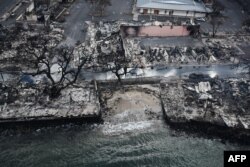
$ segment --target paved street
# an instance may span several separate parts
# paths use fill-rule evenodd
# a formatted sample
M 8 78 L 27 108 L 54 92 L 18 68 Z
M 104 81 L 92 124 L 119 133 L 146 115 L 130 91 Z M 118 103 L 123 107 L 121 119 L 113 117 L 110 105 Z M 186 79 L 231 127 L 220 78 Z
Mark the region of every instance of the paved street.
M 228 17 L 227 18 L 223 24 L 219 29 L 219 31 L 230 32 L 232 33 L 240 30 L 241 28 L 242 23 L 247 16 L 247 14 L 242 12 L 242 7 L 234 0 L 219 0 L 225 7 L 224 16 Z M 202 30 L 206 32 L 212 32 L 212 26 L 208 23 L 200 23 L 202 26 Z
M 16 21 L 17 17 L 18 17 L 23 13 L 24 13 L 29 4 L 30 3 L 16 3 L 20 1 L 18 0 L 9 0 L 12 1 L 12 5 L 11 2 L 9 5 L 9 2 L 5 4 L 5 8 L 6 8 L 4 12 L 4 13 L 8 11 L 8 12 L 12 12 L 10 11 L 14 9 L 13 8 L 14 6 L 18 6 L 17 7 L 14 13 L 16 14 L 14 16 L 10 16 L 7 20 L 1 23 L 2 24 L 6 26 L 11 26 L 9 25 L 13 26 Z M 2 0 L 0 0 L 0 4 L 2 2 Z M 3 0 L 3 1 L 7 1 L 8 0 Z
M 0 0 L 0 18 L 8 9 L 9 11 L 9 8 L 13 6 L 18 0 Z
M 70 9 L 69 13 L 71 13 L 66 17 L 66 21 L 64 24 L 66 39 L 62 44 L 70 45 L 70 46 L 74 45 L 77 41 L 79 41 L 83 42 L 85 38 L 85 32 L 82 31 L 84 27 L 84 22 L 87 21 L 98 21 L 102 20 L 106 21 L 119 20 L 132 20 L 132 15 L 130 14 L 132 10 L 132 0 L 112 0 L 112 6 L 107 7 L 105 10 L 106 12 L 104 17 L 93 17 L 89 15 L 91 7 L 91 5 L 84 0 L 76 0 Z
M 106 11 L 109 11 L 105 13 L 108 15 L 102 19 L 109 20 L 132 20 L 133 16 L 132 15 L 132 4 L 133 0 L 111 0 L 112 6 L 107 7 Z
M 83 41 L 85 38 L 85 33 L 81 30 L 83 30 L 83 26 L 85 21 L 91 20 L 91 16 L 88 15 L 89 13 L 90 6 L 89 5 L 85 0 L 76 0 L 72 6 L 69 11 L 70 15 L 66 17 L 66 21 L 64 24 L 66 40 L 62 43 L 64 44 L 72 46 L 79 40 L 79 41 Z
M 183 65 L 182 68 L 172 67 L 168 65 L 164 66 L 159 67 L 161 68 L 153 68 L 153 69 L 149 67 L 142 70 L 142 74 L 138 75 L 135 73 L 130 74 L 129 72 L 126 76 L 121 76 L 124 78 L 122 79 L 140 78 L 144 78 L 163 77 L 161 78 L 168 77 L 175 77 L 177 76 L 181 78 L 183 77 L 184 78 L 190 75 L 195 73 L 197 74 L 201 74 L 213 76 L 215 74 L 221 77 L 221 78 L 236 77 L 243 77 L 247 74 L 247 70 L 245 65 L 238 66 L 228 65 L 222 65 L 200 66 L 195 66 L 197 67 L 187 65 L 187 66 Z M 99 80 L 112 80 L 117 79 L 115 75 L 115 74 L 110 71 L 106 72 L 89 72 L 82 70 L 80 77 L 80 78 L 88 81 Z M 137 69 L 135 68 L 129 68 L 128 71 L 131 71 Z

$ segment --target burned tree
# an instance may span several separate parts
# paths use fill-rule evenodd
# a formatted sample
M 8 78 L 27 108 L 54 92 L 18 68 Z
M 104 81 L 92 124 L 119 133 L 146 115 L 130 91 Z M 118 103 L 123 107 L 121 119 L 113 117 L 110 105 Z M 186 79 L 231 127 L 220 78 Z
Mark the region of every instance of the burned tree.
M 61 48 L 54 50 L 46 52 L 42 55 L 38 57 L 36 57 L 36 61 L 34 62 L 39 65 L 38 66 L 36 73 L 31 74 L 34 76 L 36 75 L 40 75 L 44 74 L 48 80 L 48 84 L 46 86 L 44 90 L 44 93 L 48 94 L 52 99 L 57 97 L 60 96 L 61 91 L 66 88 L 72 85 L 76 82 L 79 75 L 83 66 L 89 60 L 86 58 L 81 58 L 80 64 L 75 68 L 72 67 L 74 55 L 73 57 L 73 49 L 71 48 L 65 47 L 61 47 Z M 56 55 L 55 57 L 51 56 L 55 54 Z M 52 57 L 53 59 L 55 61 L 52 61 Z
M 108 6 L 111 6 L 111 1 L 109 0 L 99 0 L 98 5 L 98 9 L 99 7 L 101 14 L 100 12 L 101 16 L 103 16 L 105 8 Z
M 212 15 L 211 16 L 209 23 L 211 24 L 212 28 L 212 37 L 214 38 L 216 35 L 220 26 L 222 26 L 224 22 L 224 18 L 222 16 Z
M 216 0 L 213 2 L 212 8 L 213 10 L 213 14 L 218 15 L 220 15 L 223 10 L 224 12 L 225 8 L 225 7 L 220 1 Z
M 37 68 L 34 62 L 35 60 L 34 53 L 38 56 L 44 54 L 43 52 L 46 52 L 46 50 L 50 50 L 56 47 L 63 38 L 62 32 L 56 31 L 53 29 L 46 29 L 39 27 L 24 24 L 22 25 L 16 25 L 12 27 L 5 27 L 1 29 L 1 33 L 4 38 L 0 40 L 0 57 L 1 69 L 10 69 L 10 71 L 31 71 Z
M 187 28 L 187 29 L 190 33 L 190 35 L 194 37 L 195 38 L 196 38 L 200 36 L 200 25 L 189 25 Z
M 94 8 L 94 11 L 91 12 L 97 12 L 95 11 L 101 12 L 97 15 L 102 16 L 104 15 L 105 8 L 108 6 L 111 6 L 111 0 L 90 0 L 90 2 Z M 93 15 L 95 14 L 93 13 L 92 13 Z
M 112 52 L 111 55 L 112 55 L 114 59 L 113 60 L 113 64 L 109 66 L 110 72 L 111 70 L 113 74 L 114 73 L 118 80 L 118 83 L 122 83 L 121 77 L 127 74 L 128 72 L 127 70 L 129 66 L 129 64 L 131 61 L 130 59 L 126 57 L 122 51 L 116 53 Z
M 131 58 L 126 55 L 123 46 L 123 41 L 118 31 L 111 34 L 110 36 L 106 37 L 102 37 L 102 34 L 98 32 L 96 33 L 96 37 L 98 37 L 98 39 L 102 39 L 102 41 L 97 45 L 96 50 L 98 54 L 97 59 L 98 64 L 105 69 L 114 73 L 118 80 L 118 84 L 122 82 L 121 77 L 127 74 L 127 70 L 129 66 L 129 63 L 132 61 Z
M 125 52 L 121 46 L 119 44 L 114 52 L 114 50 L 112 51 L 108 54 L 103 53 L 100 46 L 97 46 L 97 50 L 99 54 L 97 58 L 98 60 L 99 65 L 108 71 L 110 71 L 113 73 L 114 73 L 118 80 L 118 84 L 119 83 L 123 82 L 121 80 L 122 76 L 126 75 L 127 74 L 127 70 L 131 61 L 131 59 L 127 57 L 126 58 Z
M 31 36 L 27 37 L 27 42 L 22 44 L 16 48 L 18 55 L 13 59 L 17 62 L 20 61 L 26 63 L 22 65 L 22 73 L 25 75 L 33 75 L 31 76 L 43 75 L 47 81 L 45 85 L 42 89 L 45 94 L 49 95 L 50 98 L 55 98 L 59 96 L 61 91 L 66 88 L 75 83 L 80 73 L 81 69 L 87 60 L 87 59 L 82 58 L 79 63 L 77 67 L 73 68 L 73 58 L 74 60 L 73 52 L 73 48 L 63 46 L 59 48 L 55 46 L 60 42 L 55 38 L 51 37 L 47 32 L 42 34 L 38 34 Z
M 73 61 L 73 49 L 71 48 L 66 47 L 62 47 L 58 49 L 48 50 L 46 48 L 39 54 L 30 50 L 28 51 L 26 50 L 30 57 L 33 57 L 33 60 L 29 62 L 34 64 L 32 65 L 36 68 L 36 72 L 22 72 L 24 73 L 22 74 L 35 76 L 40 75 L 44 75 L 46 78 L 47 82 L 43 92 L 46 94 L 48 94 L 50 98 L 57 98 L 62 90 L 74 84 L 76 81 L 80 73 L 83 66 L 87 61 L 88 60 L 82 58 L 80 64 L 75 68 L 72 67 Z
M 216 36 L 217 30 L 218 32 L 219 27 L 223 25 L 225 18 L 225 16 L 223 16 L 222 11 L 226 10 L 225 9 L 225 7 L 220 1 L 216 0 L 215 0 L 212 6 L 213 11 L 210 16 L 210 20 L 209 23 L 211 24 L 212 28 L 212 36 L 213 38 Z

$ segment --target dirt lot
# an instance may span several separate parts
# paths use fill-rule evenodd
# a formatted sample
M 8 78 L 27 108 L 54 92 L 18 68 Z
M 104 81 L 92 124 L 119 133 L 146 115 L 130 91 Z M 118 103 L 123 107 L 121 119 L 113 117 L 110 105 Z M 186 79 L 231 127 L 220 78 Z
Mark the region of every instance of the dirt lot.
M 133 86 L 126 86 L 121 89 L 115 90 L 105 89 L 102 93 L 102 100 L 104 101 L 104 105 L 107 110 L 106 115 L 102 118 L 106 119 L 104 120 L 110 122 L 124 122 L 132 121 L 145 120 L 154 118 L 158 118 L 162 116 L 161 104 L 159 96 L 159 86 L 157 85 L 135 85 Z M 124 117 L 129 120 L 124 120 L 122 116 L 126 115 L 129 117 Z

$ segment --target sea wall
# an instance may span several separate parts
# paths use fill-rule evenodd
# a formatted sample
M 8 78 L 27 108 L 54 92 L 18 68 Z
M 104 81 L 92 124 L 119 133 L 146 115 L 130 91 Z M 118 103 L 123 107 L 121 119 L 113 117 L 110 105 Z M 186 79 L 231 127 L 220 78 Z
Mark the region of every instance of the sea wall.
M 42 122 L 66 120 L 66 119 L 70 120 L 88 118 L 96 118 L 100 117 L 100 106 L 95 86 L 81 84 L 84 86 L 78 87 L 74 87 L 72 86 L 62 90 L 61 94 L 58 98 L 52 99 L 45 93 L 41 91 L 35 87 L 25 87 L 21 86 L 17 88 L 6 87 L 1 89 L 1 93 L 0 116 L 0 124 L 16 123 L 33 122 L 37 121 Z
M 250 144 L 250 118 L 249 114 L 250 100 L 250 81 L 246 79 L 228 79 L 226 80 L 214 78 L 196 78 L 198 77 L 185 80 L 177 80 L 161 84 L 161 91 L 162 105 L 166 121 L 175 128 L 189 131 L 198 132 L 211 136 L 217 136 L 225 139 L 236 140 L 241 142 Z

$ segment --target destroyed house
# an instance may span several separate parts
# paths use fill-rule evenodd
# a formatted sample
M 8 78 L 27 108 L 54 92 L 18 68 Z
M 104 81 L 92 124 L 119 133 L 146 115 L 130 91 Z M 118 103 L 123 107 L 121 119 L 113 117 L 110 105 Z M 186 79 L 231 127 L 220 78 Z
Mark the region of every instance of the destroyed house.
M 198 0 L 137 0 L 136 7 L 137 11 L 141 14 L 148 15 L 170 16 L 175 17 L 183 17 L 194 18 L 205 17 L 206 15 L 209 11 L 205 6 L 203 2 Z

